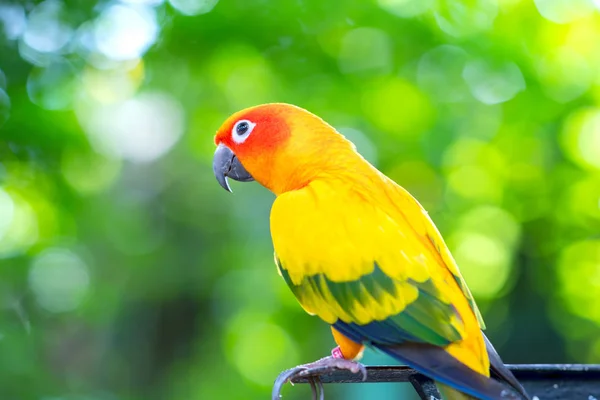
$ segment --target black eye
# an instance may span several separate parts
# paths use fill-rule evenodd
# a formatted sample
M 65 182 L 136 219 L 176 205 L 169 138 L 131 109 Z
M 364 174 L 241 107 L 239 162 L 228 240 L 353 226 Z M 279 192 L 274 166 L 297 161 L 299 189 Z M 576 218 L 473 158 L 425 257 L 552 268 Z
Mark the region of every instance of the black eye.
M 245 120 L 240 120 L 235 123 L 232 129 L 231 136 L 234 142 L 238 143 L 242 143 L 249 137 L 253 130 L 256 125 L 257 124 L 249 120 L 243 119 Z
M 249 126 L 248 122 L 244 121 L 242 121 L 237 124 L 235 129 L 236 133 L 237 134 L 241 136 L 245 134 L 249 129 L 250 126 Z

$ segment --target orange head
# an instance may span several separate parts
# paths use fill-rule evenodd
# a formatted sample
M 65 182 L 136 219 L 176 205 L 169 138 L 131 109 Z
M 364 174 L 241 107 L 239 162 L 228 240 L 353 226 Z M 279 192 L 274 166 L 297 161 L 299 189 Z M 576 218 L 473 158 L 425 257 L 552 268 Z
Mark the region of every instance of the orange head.
M 332 127 L 315 115 L 301 108 L 289 104 L 277 103 L 256 106 L 238 112 L 229 117 L 219 129 L 215 137 L 215 142 L 218 146 L 214 156 L 213 168 L 219 183 L 229 191 L 227 177 L 241 181 L 255 180 L 277 194 L 304 187 L 314 179 L 343 170 L 349 157 L 357 157 L 354 146 Z

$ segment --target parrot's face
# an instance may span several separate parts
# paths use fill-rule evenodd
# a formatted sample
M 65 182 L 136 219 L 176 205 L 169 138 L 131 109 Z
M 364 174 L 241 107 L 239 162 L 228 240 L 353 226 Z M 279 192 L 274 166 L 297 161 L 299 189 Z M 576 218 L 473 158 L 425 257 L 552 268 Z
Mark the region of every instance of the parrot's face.
M 231 191 L 227 179 L 229 178 L 239 181 L 249 181 L 256 180 L 268 188 L 272 184 L 273 172 L 279 168 L 277 164 L 277 155 L 281 154 L 290 136 L 290 130 L 285 118 L 286 108 L 275 105 L 269 107 L 260 106 L 240 111 L 228 118 L 218 130 L 215 139 L 217 146 L 213 162 L 213 170 L 218 181 L 226 190 Z
M 316 116 L 296 106 L 285 104 L 266 104 L 239 111 L 228 118 L 218 130 L 215 139 L 217 147 L 213 162 L 213 170 L 218 181 L 225 190 L 231 191 L 227 178 L 239 181 L 250 181 L 255 180 L 277 194 L 304 186 L 318 174 L 327 170 L 326 165 L 332 162 L 332 150 L 340 143 L 349 143 L 330 126 Z

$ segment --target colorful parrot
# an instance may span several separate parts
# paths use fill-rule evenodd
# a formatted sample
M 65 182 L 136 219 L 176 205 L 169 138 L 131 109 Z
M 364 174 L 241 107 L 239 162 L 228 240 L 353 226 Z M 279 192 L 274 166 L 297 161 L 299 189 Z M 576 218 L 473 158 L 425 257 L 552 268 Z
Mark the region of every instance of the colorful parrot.
M 303 366 L 300 370 L 348 369 L 354 372 L 365 371 L 357 361 L 366 345 L 371 346 L 434 379 L 446 400 L 479 398 L 487 400 L 529 398 L 522 386 L 505 366 L 483 333 L 484 323 L 473 298 L 455 262 L 439 232 L 425 210 L 409 193 L 361 157 L 352 143 L 319 117 L 297 106 L 281 103 L 260 105 L 237 112 L 227 119 L 217 132 L 213 169 L 220 186 L 231 192 L 227 178 L 239 181 L 257 181 L 276 195 L 270 217 L 270 227 L 277 269 L 305 311 L 320 318 L 330 325 L 337 347 L 332 350 L 332 355 Z M 490 369 L 498 379 L 490 379 Z

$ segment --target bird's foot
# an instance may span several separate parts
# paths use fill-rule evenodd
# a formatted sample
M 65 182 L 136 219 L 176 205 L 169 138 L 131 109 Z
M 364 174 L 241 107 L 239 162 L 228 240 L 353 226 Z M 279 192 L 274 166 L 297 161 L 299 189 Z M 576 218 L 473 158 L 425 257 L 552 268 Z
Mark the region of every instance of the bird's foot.
M 364 381 L 367 377 L 367 371 L 364 365 L 355 361 L 344 359 L 340 349 L 337 347 L 332 350 L 332 355 L 307 364 L 300 365 L 294 368 L 282 372 L 275 381 L 272 394 L 272 400 L 277 400 L 281 397 L 280 393 L 282 388 L 285 383 L 289 382 L 293 384 L 295 379 L 307 377 L 310 383 L 313 394 L 313 399 L 324 400 L 324 393 L 322 383 L 319 377 L 321 375 L 333 372 L 337 370 L 347 370 L 353 373 L 361 373 Z

